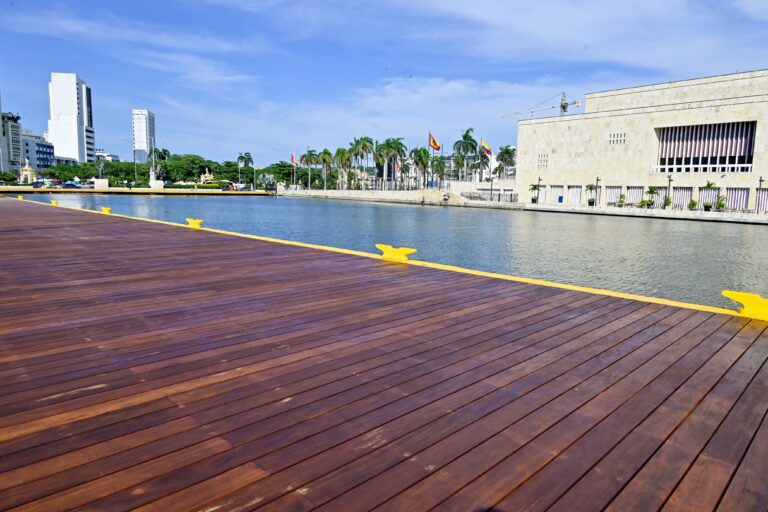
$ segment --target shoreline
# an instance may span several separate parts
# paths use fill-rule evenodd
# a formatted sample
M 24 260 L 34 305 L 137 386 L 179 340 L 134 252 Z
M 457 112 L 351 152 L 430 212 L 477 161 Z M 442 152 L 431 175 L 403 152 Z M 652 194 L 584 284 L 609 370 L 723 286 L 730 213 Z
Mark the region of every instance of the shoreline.
M 659 219 L 762 225 L 768 225 L 768 214 L 732 212 L 712 212 L 680 210 L 577 206 L 540 205 L 531 203 L 516 203 L 469 200 L 449 191 L 338 191 L 304 190 L 302 191 L 284 191 L 277 195 L 288 197 L 296 197 L 310 199 L 323 199 L 357 201 L 428 206 L 444 206 L 517 211 L 524 211 L 569 214 Z M 441 199 L 446 192 L 450 197 L 448 201 Z

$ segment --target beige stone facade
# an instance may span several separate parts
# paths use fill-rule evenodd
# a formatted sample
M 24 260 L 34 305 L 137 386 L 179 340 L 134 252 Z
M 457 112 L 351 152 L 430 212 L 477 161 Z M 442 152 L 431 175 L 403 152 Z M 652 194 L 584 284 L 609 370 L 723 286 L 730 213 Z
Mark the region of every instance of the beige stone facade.
M 713 202 L 722 195 L 732 210 L 768 210 L 768 181 L 761 183 L 760 178 L 768 179 L 768 70 L 690 80 L 586 94 L 584 114 L 528 120 L 519 122 L 517 180 L 521 201 L 528 201 L 535 193 L 528 193 L 529 186 L 540 182 L 539 203 L 587 204 L 587 199 L 595 194 L 585 188 L 590 184 L 598 184 L 598 204 L 614 204 L 622 194 L 628 204 L 651 198 L 660 206 L 668 192 L 676 207 L 685 208 L 691 199 L 697 200 L 699 209 L 704 202 Z M 704 157 L 718 151 L 732 151 L 732 157 Z M 671 147 L 686 157 L 665 158 Z M 658 187 L 658 194 L 652 197 L 648 195 L 648 187 Z M 708 181 L 717 188 L 702 189 Z

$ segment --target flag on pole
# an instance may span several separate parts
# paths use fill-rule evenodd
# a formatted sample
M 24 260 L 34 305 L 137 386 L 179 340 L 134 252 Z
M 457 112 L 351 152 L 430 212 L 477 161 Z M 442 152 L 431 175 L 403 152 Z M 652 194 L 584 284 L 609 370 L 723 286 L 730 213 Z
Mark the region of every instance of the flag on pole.
M 296 167 L 299 167 L 299 164 L 294 155 L 295 154 L 291 154 L 291 164 Z
M 482 140 L 481 141 L 481 151 L 487 155 L 488 156 L 492 156 L 492 150 L 490 146 L 488 145 L 486 141 Z
M 432 149 L 436 151 L 440 151 L 441 150 L 441 146 L 430 132 L 429 135 L 429 145 Z

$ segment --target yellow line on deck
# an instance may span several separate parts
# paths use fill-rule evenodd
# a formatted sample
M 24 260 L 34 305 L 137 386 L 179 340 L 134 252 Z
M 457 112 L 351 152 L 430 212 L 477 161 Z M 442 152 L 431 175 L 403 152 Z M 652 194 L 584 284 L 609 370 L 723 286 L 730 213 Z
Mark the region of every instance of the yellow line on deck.
M 409 260 L 407 264 L 416 266 L 510 281 L 568 290 L 662 305 L 682 308 L 718 314 L 723 314 L 751 318 L 734 310 L 717 307 L 621 292 L 574 285 L 538 279 L 529 278 L 471 269 L 449 265 L 418 260 Z M 294 246 L 382 260 L 382 256 L 378 254 L 329 246 L 293 241 L 211 228 L 202 227 L 195 230 Z M 189 225 L 178 223 L 119 214 L 113 214 L 110 216 L 140 221 L 156 223 L 189 229 Z M 92 213 L 101 213 L 93 210 L 51 204 L 34 201 L 26 201 L 30 203 Z

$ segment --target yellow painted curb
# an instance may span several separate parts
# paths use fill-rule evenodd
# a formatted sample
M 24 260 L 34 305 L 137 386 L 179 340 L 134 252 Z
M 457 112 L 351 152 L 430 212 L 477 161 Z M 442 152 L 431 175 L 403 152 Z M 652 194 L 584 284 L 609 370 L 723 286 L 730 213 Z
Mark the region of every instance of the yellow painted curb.
M 470 269 L 449 265 L 418 260 L 409 260 L 407 264 L 415 266 L 435 269 L 535 285 L 593 294 L 693 310 L 749 318 L 755 317 L 734 310 L 717 307 L 634 294 L 567 284 L 543 280 Z M 199 230 L 232 236 L 293 246 L 326 251 L 375 259 L 384 260 L 382 255 L 360 251 L 300 242 L 209 228 L 200 227 Z M 180 227 L 189 228 L 190 225 L 159 220 L 142 218 L 119 214 L 113 214 L 112 216 L 128 219 Z M 59 206 L 60 207 L 82 212 L 99 213 L 95 211 L 73 207 Z M 34 201 L 27 202 L 51 207 L 51 204 Z

